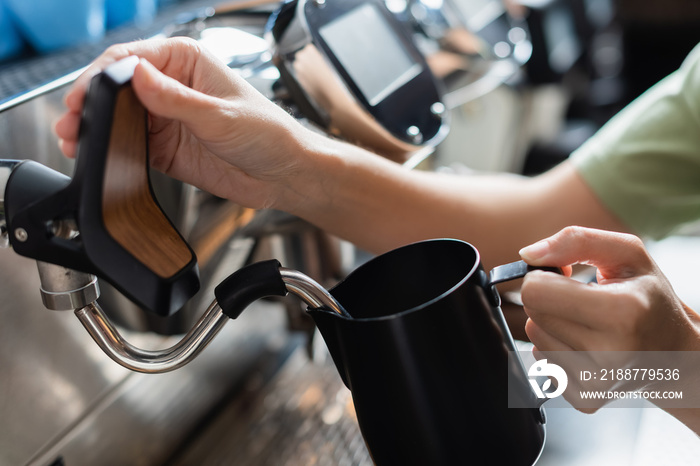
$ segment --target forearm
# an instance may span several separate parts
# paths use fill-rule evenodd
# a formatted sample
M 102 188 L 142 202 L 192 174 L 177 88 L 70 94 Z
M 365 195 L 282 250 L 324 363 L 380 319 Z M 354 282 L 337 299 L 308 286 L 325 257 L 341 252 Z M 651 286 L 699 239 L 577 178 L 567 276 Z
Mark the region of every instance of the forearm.
M 289 189 L 295 191 L 295 196 L 282 196 L 293 203 L 283 201 L 278 207 L 306 219 L 327 231 L 344 238 L 368 250 L 378 253 L 417 240 L 439 237 L 460 238 L 473 244 L 480 250 L 486 268 L 517 259 L 517 251 L 522 247 L 551 234 L 570 224 L 622 230 L 623 226 L 601 206 L 571 167 L 565 167 L 536 179 L 507 175 L 479 176 L 455 176 L 407 169 L 353 146 L 323 139 L 308 145 L 307 153 L 299 173 L 290 182 Z
M 456 177 L 408 170 L 356 147 L 335 141 L 305 129 L 287 113 L 259 93 L 195 41 L 180 38 L 142 41 L 110 47 L 76 82 L 65 98 L 69 109 L 55 126 L 67 156 L 73 156 L 78 142 L 82 104 L 90 77 L 103 67 L 129 55 L 143 57 L 135 69 L 131 85 L 150 114 L 149 150 L 152 166 L 171 176 L 250 208 L 277 208 L 297 215 L 368 250 L 379 252 L 416 240 L 438 237 L 452 237 L 466 240 L 478 248 L 487 267 L 515 259 L 519 248 L 551 234 L 564 226 L 576 224 L 608 229 L 623 229 L 621 225 L 599 205 L 569 164 L 536 180 L 508 177 Z

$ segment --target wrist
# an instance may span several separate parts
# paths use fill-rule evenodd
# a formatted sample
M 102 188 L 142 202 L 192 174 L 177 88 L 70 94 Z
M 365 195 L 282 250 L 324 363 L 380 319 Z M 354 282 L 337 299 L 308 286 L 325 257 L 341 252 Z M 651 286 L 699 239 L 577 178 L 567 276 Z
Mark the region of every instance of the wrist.
M 700 316 L 684 303 L 681 303 L 686 315 L 690 330 L 687 334 L 687 338 L 683 338 L 679 345 L 679 351 L 694 352 L 694 354 L 688 353 L 688 357 L 680 357 L 677 362 L 682 372 L 682 383 L 672 388 L 683 392 L 683 407 L 677 408 L 665 406 L 661 403 L 652 402 L 679 420 L 700 436 L 700 394 L 697 388 L 700 383 L 700 374 L 696 363 L 700 357 Z
M 333 196 L 333 189 L 338 180 L 338 174 L 343 172 L 344 160 L 341 142 L 329 138 L 306 128 L 294 128 L 291 133 L 291 142 L 286 146 L 289 150 L 289 159 L 294 163 L 287 175 L 279 179 L 275 191 L 271 207 L 304 218 L 308 218 L 314 214 L 325 209 L 328 202 Z

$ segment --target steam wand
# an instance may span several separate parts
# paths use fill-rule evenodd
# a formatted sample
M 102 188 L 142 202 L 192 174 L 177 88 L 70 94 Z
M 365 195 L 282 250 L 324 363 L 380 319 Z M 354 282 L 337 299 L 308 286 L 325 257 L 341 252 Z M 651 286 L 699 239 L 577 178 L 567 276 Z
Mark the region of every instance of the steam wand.
M 109 357 L 122 366 L 134 371 L 146 373 L 163 373 L 182 367 L 194 359 L 215 337 L 229 319 L 237 317 L 251 302 L 264 296 L 294 294 L 313 308 L 325 308 L 348 317 L 347 313 L 323 287 L 309 277 L 297 271 L 279 267 L 279 262 L 273 260 L 252 264 L 235 272 L 220 284 L 215 291 L 216 298 L 189 332 L 178 342 L 169 348 L 154 350 L 145 350 L 134 346 L 124 339 L 108 319 L 97 302 L 99 288 L 96 276 L 64 268 L 61 266 L 38 261 L 42 299 L 46 308 L 54 310 L 75 310 L 75 314 L 96 343 Z

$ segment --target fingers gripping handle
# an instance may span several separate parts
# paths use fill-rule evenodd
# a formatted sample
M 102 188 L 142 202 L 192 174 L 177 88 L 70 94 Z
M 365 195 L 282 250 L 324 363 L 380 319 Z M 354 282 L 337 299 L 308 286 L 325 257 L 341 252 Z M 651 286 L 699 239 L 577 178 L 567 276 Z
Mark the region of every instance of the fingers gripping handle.
M 495 306 L 501 306 L 501 299 L 495 286 L 500 283 L 524 277 L 529 272 L 535 270 L 542 270 L 562 274 L 562 270 L 557 267 L 552 267 L 532 266 L 521 260 L 495 267 L 490 271 L 487 289 L 490 291 L 490 299 Z
M 100 187 L 102 220 L 109 235 L 136 259 L 161 278 L 173 277 L 193 260 L 192 251 L 167 218 L 154 197 L 149 178 L 147 114 L 129 83 L 139 58 L 131 56 L 112 65 L 94 79 L 90 90 L 100 97 L 113 99 L 111 119 L 103 128 L 105 132 L 87 140 L 94 147 L 99 144 L 101 148 L 97 152 L 103 154 L 103 162 L 89 175 L 96 177 L 102 176 L 102 183 Z M 78 164 L 81 156 L 95 158 L 94 153 L 86 154 L 79 147 Z M 87 128 L 84 134 L 88 133 L 91 121 L 86 121 Z

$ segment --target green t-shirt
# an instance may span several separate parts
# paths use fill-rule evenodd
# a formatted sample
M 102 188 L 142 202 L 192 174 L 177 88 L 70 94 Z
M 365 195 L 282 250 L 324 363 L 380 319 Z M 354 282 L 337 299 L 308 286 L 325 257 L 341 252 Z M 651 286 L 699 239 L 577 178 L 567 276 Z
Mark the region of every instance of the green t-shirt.
M 605 205 L 638 235 L 658 239 L 670 234 L 685 223 L 700 219 L 700 44 L 692 51 L 679 70 L 667 77 L 633 102 L 611 120 L 593 137 L 572 154 L 571 158 L 582 177 Z

